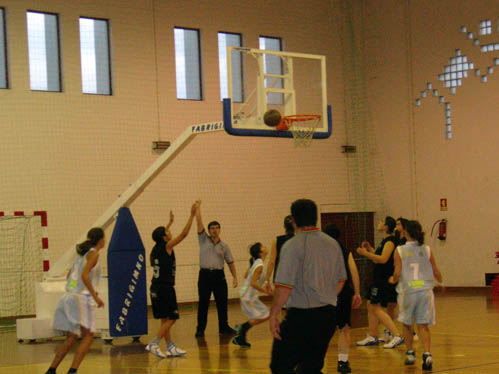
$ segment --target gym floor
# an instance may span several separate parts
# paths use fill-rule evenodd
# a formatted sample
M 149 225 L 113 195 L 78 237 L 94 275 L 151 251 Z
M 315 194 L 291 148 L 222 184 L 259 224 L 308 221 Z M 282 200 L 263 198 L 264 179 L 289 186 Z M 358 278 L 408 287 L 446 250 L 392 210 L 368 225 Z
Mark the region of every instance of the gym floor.
M 218 336 L 216 310 L 212 302 L 205 339 L 194 339 L 196 323 L 196 306 L 186 305 L 181 308 L 181 318 L 172 329 L 173 338 L 177 345 L 188 352 L 185 357 L 160 359 L 144 351 L 145 345 L 155 333 L 159 325 L 154 319 L 149 318 L 149 335 L 134 343 L 130 338 L 115 339 L 111 345 L 96 338 L 78 373 L 83 374 L 119 374 L 196 373 L 269 373 L 270 352 L 272 343 L 267 324 L 257 326 L 249 332 L 248 339 L 253 346 L 249 349 L 243 349 L 231 343 L 231 337 Z M 433 373 L 458 374 L 486 374 L 499 373 L 499 296 L 492 297 L 488 288 L 450 290 L 436 294 L 437 323 L 431 330 L 432 335 Z M 404 367 L 405 345 L 392 349 L 385 349 L 381 346 L 367 347 L 355 347 L 355 341 L 363 339 L 366 333 L 367 317 L 364 303 L 363 308 L 354 312 L 350 361 L 353 373 L 375 373 L 392 374 L 421 372 L 421 346 L 416 342 L 416 366 Z M 0 332 L 0 374 L 43 374 L 47 368 L 61 339 L 44 341 L 17 343 L 15 329 L 5 329 Z M 328 352 L 323 373 L 335 373 L 337 362 L 337 333 L 335 333 Z M 232 326 L 245 320 L 236 301 L 229 304 L 229 319 Z M 66 373 L 72 360 L 71 352 L 60 365 L 58 373 Z

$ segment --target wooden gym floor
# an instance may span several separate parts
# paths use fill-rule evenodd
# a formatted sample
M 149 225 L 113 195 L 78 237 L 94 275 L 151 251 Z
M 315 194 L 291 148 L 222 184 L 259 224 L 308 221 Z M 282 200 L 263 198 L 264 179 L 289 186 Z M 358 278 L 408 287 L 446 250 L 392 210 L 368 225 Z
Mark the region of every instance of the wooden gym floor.
M 218 337 L 216 310 L 210 307 L 208 327 L 204 341 L 195 339 L 196 313 L 195 307 L 184 307 L 181 311 L 181 319 L 173 326 L 173 337 L 178 346 L 189 351 L 185 357 L 160 360 L 143 350 L 156 331 L 158 324 L 152 317 L 149 321 L 149 335 L 142 337 L 141 342 L 133 343 L 127 338 L 116 339 L 112 345 L 105 344 L 97 338 L 79 370 L 79 374 L 103 374 L 216 373 L 269 373 L 269 365 L 271 342 L 267 323 L 251 329 L 248 338 L 252 345 L 251 349 L 242 349 L 232 344 L 230 338 Z M 433 373 L 452 374 L 499 374 L 499 297 L 492 297 L 487 289 L 448 290 L 436 296 L 437 324 L 431 329 L 434 364 Z M 17 343 L 15 329 L 0 332 L 0 374 L 43 374 L 53 357 L 56 348 L 61 339 L 31 343 Z M 421 347 L 416 343 L 417 366 L 404 367 L 405 345 L 400 346 L 392 350 L 375 347 L 361 347 L 351 346 L 350 361 L 353 373 L 377 374 L 421 373 Z M 366 332 L 366 310 L 362 309 L 354 314 L 352 334 L 352 343 L 363 338 Z M 327 356 L 323 373 L 335 373 L 337 361 L 337 334 L 334 335 Z M 229 308 L 229 319 L 232 326 L 245 320 L 237 303 L 230 303 Z M 60 366 L 58 373 L 67 373 L 72 357 L 71 352 Z

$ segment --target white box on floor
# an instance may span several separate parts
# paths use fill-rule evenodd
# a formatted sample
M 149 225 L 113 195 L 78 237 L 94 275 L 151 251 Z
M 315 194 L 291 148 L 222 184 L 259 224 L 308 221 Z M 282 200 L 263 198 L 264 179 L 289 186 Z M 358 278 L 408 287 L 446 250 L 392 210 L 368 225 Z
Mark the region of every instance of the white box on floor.
M 28 318 L 24 319 L 19 319 L 16 321 L 17 329 L 17 340 L 33 340 L 37 339 L 50 338 L 59 335 L 52 327 L 52 318 Z

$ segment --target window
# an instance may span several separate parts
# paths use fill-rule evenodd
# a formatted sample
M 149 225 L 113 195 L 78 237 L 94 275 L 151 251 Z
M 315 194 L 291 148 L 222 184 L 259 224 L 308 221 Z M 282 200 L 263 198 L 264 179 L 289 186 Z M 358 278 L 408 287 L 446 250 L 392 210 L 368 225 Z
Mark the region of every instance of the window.
M 221 99 L 228 98 L 227 59 L 227 46 L 233 46 L 242 47 L 242 38 L 241 34 L 219 32 L 218 35 L 219 61 L 220 83 L 220 89 Z M 232 100 L 235 102 L 243 102 L 242 74 L 242 59 L 241 53 L 233 53 L 231 57 L 232 61 Z
M 175 49 L 176 75 L 177 99 L 202 100 L 201 87 L 200 49 L 199 30 L 174 27 Z
M 111 95 L 110 53 L 108 21 L 81 17 L 79 21 L 80 29 L 80 45 L 81 59 L 82 89 L 83 93 L 94 94 Z
M 4 8 L 0 8 L 0 89 L 4 89 L 8 88 L 8 81 L 7 60 L 6 36 L 5 19 L 5 12 Z
M 31 11 L 27 11 L 28 44 L 30 77 L 30 86 L 32 90 L 51 91 L 61 92 L 61 85 L 60 64 L 59 51 L 58 16 L 54 14 L 43 13 Z
M 484 20 L 479 22 L 479 35 L 487 35 L 492 33 L 492 25 L 491 20 Z
M 264 55 L 264 74 L 273 74 L 282 75 L 283 73 L 281 58 L 274 55 Z M 281 38 L 260 36 L 259 41 L 259 48 L 276 51 L 282 51 L 281 42 Z M 279 93 L 269 93 L 267 96 L 267 104 L 274 104 L 279 105 L 283 104 L 283 94 Z M 283 88 L 283 83 L 282 79 L 274 78 L 265 78 L 265 87 L 279 88 Z
M 451 57 L 449 60 L 450 64 L 445 66 L 443 74 L 439 74 L 438 77 L 439 80 L 444 82 L 444 87 L 449 88 L 451 93 L 455 94 L 457 87 L 462 85 L 462 80 L 468 77 L 468 71 L 474 69 L 474 63 L 468 61 L 466 56 L 461 54 L 461 50 L 457 49 L 455 51 L 455 57 Z

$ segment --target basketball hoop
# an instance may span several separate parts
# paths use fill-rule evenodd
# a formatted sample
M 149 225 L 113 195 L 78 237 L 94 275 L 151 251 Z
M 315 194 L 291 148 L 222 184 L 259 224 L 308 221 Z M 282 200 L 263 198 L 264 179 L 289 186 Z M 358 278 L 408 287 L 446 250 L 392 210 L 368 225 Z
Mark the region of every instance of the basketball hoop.
M 311 145 L 311 141 L 316 130 L 319 126 L 321 118 L 321 115 L 315 114 L 297 114 L 283 117 L 281 122 L 276 129 L 283 131 L 287 130 L 291 131 L 294 139 L 294 143 L 295 147 L 308 147 Z

